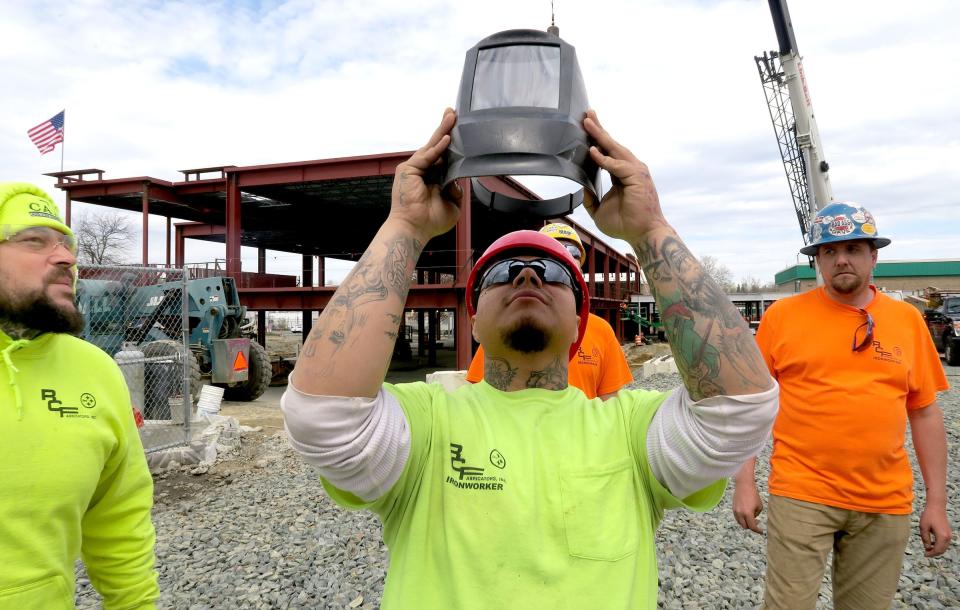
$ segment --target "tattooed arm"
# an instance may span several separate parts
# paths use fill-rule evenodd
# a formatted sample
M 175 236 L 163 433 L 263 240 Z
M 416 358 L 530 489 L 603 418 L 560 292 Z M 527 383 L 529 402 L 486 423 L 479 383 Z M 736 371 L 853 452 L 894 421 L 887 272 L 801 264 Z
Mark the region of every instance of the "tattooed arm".
M 584 127 L 600 147 L 591 147 L 591 156 L 597 164 L 612 175 L 613 186 L 600 203 L 589 201 L 586 206 L 597 225 L 607 235 L 626 240 L 633 248 L 655 295 L 662 322 L 685 385 L 694 401 L 718 395 L 740 395 L 764 392 L 774 385 L 746 322 L 721 289 L 707 274 L 663 216 L 658 197 L 647 167 L 627 149 L 615 141 L 600 125 L 594 112 L 590 111 L 584 121 Z
M 375 397 L 383 381 L 389 364 L 416 262 L 426 242 L 431 238 L 446 232 L 455 225 L 459 215 L 459 189 L 452 193 L 455 201 L 445 199 L 438 186 L 425 184 L 423 177 L 428 168 L 435 164 L 449 144 L 449 133 L 455 121 L 455 113 L 447 108 L 441 123 L 427 144 L 397 168 L 392 189 L 391 209 L 388 217 L 354 268 L 337 290 L 306 340 L 292 375 L 296 388 L 306 394 L 352 397 Z

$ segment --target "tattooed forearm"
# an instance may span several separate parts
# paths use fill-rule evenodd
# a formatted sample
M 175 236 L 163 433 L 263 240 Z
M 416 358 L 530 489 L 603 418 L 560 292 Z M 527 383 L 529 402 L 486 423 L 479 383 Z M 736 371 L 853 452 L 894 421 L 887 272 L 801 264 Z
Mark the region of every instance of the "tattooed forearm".
M 484 367 L 484 378 L 487 383 L 496 388 L 501 390 L 506 391 L 517 374 L 518 368 L 512 367 L 508 361 L 502 358 L 485 356 Z
M 532 371 L 526 383 L 526 388 L 541 388 L 559 390 L 566 388 L 568 384 L 568 373 L 566 363 L 558 357 L 542 370 Z
M 404 299 L 410 285 L 412 273 L 423 246 L 418 240 L 404 237 L 398 237 L 387 243 L 387 254 L 384 264 L 384 274 L 388 284 L 398 296 Z
M 389 312 L 385 314 L 391 321 L 395 330 L 387 330 L 383 332 L 391 341 L 395 341 L 399 335 L 399 327 L 403 319 L 402 315 L 397 315 Z
M 633 246 L 653 291 L 665 330 L 679 370 L 692 397 L 696 400 L 719 394 L 736 394 L 757 392 L 769 387 L 769 376 L 747 326 L 742 317 L 721 289 L 687 248 L 675 235 L 669 234 L 658 241 L 654 238 Z
M 384 314 L 392 321 L 392 327 L 383 331 L 390 341 L 395 341 L 398 335 L 398 328 L 402 321 L 402 308 L 410 285 L 411 275 L 423 246 L 417 239 L 399 236 L 387 240 L 379 256 L 375 247 L 367 250 L 338 289 L 328 306 L 321 315 L 321 320 L 305 341 L 303 355 L 309 357 L 317 356 L 321 339 L 327 342 L 328 348 L 332 343 L 332 351 L 325 355 L 330 359 L 316 374 L 323 377 L 332 375 L 336 364 L 335 356 L 345 347 L 354 347 L 363 336 L 360 330 L 367 325 L 369 315 L 363 307 L 368 304 L 385 301 L 392 292 L 400 302 L 397 312 L 389 311 Z
M 673 277 L 668 266 L 664 260 L 658 257 L 658 253 L 655 244 L 648 245 L 644 244 L 637 244 L 634 248 L 640 263 L 644 270 L 645 275 L 650 282 L 658 281 L 668 282 L 673 281 Z

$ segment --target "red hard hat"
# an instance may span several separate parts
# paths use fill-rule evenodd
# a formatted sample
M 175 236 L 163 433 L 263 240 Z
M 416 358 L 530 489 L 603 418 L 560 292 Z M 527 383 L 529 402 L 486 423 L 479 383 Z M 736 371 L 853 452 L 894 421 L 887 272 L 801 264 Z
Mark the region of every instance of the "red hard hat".
M 513 250 L 535 250 L 543 253 L 565 265 L 579 286 L 581 297 L 577 310 L 579 315 L 578 335 L 569 352 L 569 358 L 572 359 L 581 343 L 585 332 L 589 315 L 589 301 L 588 288 L 577 263 L 562 244 L 552 237 L 530 230 L 521 230 L 506 234 L 492 243 L 478 260 L 467 279 L 466 290 L 468 314 L 472 317 L 476 312 L 476 302 L 473 288 L 488 264 L 502 258 L 501 253 Z

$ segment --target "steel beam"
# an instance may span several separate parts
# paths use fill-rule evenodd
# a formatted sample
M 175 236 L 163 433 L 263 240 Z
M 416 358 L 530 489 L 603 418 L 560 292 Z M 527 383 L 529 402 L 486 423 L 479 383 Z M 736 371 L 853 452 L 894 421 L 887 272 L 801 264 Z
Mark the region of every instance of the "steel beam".
M 149 263 L 148 241 L 149 225 L 149 203 L 150 193 L 149 182 L 144 182 L 142 186 L 142 265 L 147 266 Z
M 471 238 L 471 217 L 472 213 L 470 180 L 461 180 L 460 184 L 463 194 L 463 199 L 458 222 L 456 226 L 455 243 L 456 253 L 455 290 L 447 290 L 455 297 L 452 307 L 455 311 L 455 341 L 457 370 L 464 370 L 468 368 L 473 354 L 473 344 L 472 325 L 467 312 L 467 296 L 465 292 L 466 281 L 474 263 L 473 250 Z
M 242 223 L 241 214 L 241 193 L 236 174 L 228 174 L 227 184 L 226 227 L 226 273 L 239 281 L 241 269 L 241 227 Z
M 226 169 L 228 177 L 232 175 L 237 176 L 239 187 L 268 186 L 371 176 L 393 175 L 397 166 L 412 155 L 413 151 L 395 153 L 311 161 L 230 168 Z
M 336 286 L 306 288 L 302 287 L 280 288 L 238 288 L 241 303 L 252 310 L 288 311 L 321 310 L 326 307 L 336 290 Z M 411 287 L 407 300 L 404 309 L 457 309 L 460 291 L 452 290 L 449 285 L 422 285 Z M 467 331 L 469 334 L 469 320 L 467 320 Z

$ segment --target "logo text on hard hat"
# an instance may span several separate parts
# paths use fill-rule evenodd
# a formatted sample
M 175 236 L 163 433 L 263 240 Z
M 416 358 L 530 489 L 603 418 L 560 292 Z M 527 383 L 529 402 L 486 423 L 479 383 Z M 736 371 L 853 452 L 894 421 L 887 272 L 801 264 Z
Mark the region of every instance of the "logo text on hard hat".
M 837 215 L 830 224 L 828 230 L 829 233 L 834 236 L 843 236 L 848 235 L 854 231 L 854 224 L 850 219 L 843 215 Z
M 42 212 L 46 214 L 51 214 L 55 213 L 53 209 L 51 209 L 49 205 L 43 202 L 37 201 L 33 201 L 28 204 L 29 210 L 36 212 Z

